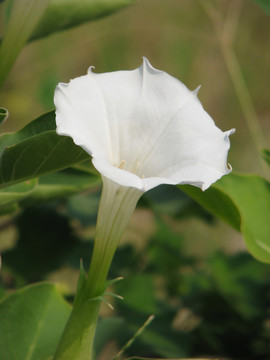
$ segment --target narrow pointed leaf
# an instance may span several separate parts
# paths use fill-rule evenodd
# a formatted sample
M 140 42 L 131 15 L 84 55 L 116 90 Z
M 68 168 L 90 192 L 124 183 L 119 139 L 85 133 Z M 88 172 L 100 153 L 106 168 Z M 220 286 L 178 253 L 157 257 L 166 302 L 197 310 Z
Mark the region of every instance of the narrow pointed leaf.
M 223 219 L 236 229 L 240 230 L 242 233 L 249 251 L 254 257 L 263 262 L 270 263 L 270 229 L 269 225 L 270 213 L 270 183 L 261 177 L 254 175 L 248 175 L 233 174 L 223 178 L 204 193 L 194 187 L 186 186 L 181 186 L 181 189 L 215 215 Z
M 105 16 L 118 10 L 127 5 L 134 3 L 134 0 L 51 0 L 49 5 L 41 20 L 35 30 L 32 36 L 32 39 L 40 38 L 56 32 L 76 26 L 86 22 L 94 20 Z
M 6 297 L 0 304 L 0 358 L 4 360 L 47 360 L 54 352 L 70 312 L 70 307 L 67 302 L 63 299 L 56 287 L 52 284 L 46 283 L 39 283 L 39 284 L 28 286 Z

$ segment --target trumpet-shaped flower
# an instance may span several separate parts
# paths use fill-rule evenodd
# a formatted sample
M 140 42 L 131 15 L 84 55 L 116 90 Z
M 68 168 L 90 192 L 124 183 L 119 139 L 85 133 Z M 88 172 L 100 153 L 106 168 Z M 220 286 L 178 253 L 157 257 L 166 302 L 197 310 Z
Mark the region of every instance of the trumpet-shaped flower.
M 53 360 L 92 359 L 91 351 L 100 303 L 106 285 L 106 280 L 111 261 L 119 241 L 141 195 L 146 191 L 160 184 L 191 184 L 200 187 L 204 190 L 230 170 L 227 164 L 227 155 L 230 145 L 229 136 L 234 130 L 223 132 L 216 127 L 210 116 L 206 113 L 197 97 L 197 91 L 190 91 L 181 82 L 164 72 L 154 69 L 145 57 L 143 63 L 138 69 L 131 71 L 120 71 L 102 74 L 95 74 L 90 67 L 87 75 L 71 80 L 69 84 L 60 83 L 56 88 L 55 97 L 57 134 L 71 136 L 75 143 L 85 149 L 92 157 L 93 164 L 102 175 L 103 187 L 98 216 L 94 250 L 87 279 L 79 289 L 72 313 Z
M 76 144 L 84 148 L 92 157 L 92 161 L 97 170 L 105 177 L 123 186 L 136 188 L 141 191 L 146 191 L 160 184 L 191 184 L 206 189 L 214 182 L 231 171 L 227 164 L 227 155 L 230 145 L 229 136 L 234 130 L 223 132 L 215 126 L 214 122 L 204 109 L 197 97 L 197 90 L 193 91 L 188 90 L 184 84 L 162 71 L 157 70 L 152 67 L 145 57 L 143 63 L 138 69 L 131 71 L 122 71 L 100 74 L 93 73 L 91 66 L 87 75 L 71 80 L 69 84 L 60 83 L 56 88 L 55 97 L 57 134 L 71 136 Z

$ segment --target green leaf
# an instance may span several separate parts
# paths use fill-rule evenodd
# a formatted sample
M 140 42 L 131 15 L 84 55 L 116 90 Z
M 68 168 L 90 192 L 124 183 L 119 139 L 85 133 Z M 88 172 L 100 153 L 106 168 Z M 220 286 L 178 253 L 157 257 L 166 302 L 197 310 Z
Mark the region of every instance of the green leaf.
M 19 207 L 32 206 L 40 203 L 63 198 L 83 192 L 87 190 L 93 192 L 99 190 L 101 183 L 101 178 L 98 176 L 84 172 L 80 170 L 70 168 L 56 173 L 48 174 L 39 178 L 28 180 L 24 182 L 4 188 L 5 189 L 0 190 L 0 215 L 13 212 Z
M 28 125 L 19 132 L 0 136 L 0 188 L 15 184 L 22 181 L 37 177 L 66 168 L 85 160 L 89 159 L 89 168 L 91 168 L 90 156 L 81 148 L 75 145 L 71 138 L 63 136 L 58 136 L 55 131 L 55 127 L 54 112 L 53 111 L 43 115 Z
M 87 190 L 91 190 L 95 191 L 100 188 L 101 182 L 101 177 L 90 174 L 74 169 L 70 168 L 59 172 L 58 173 L 48 174 L 39 178 L 39 182 L 38 184 L 28 197 L 24 200 L 22 205 L 32 205 L 38 203 L 42 201 L 46 202 L 53 199 L 53 200 L 69 196 L 80 193 Z
M 0 107 L 0 125 L 1 125 L 5 122 L 8 117 L 9 113 L 7 109 Z
M 10 17 L 5 31 L 4 37 L 0 45 L 0 88 L 5 80 L 15 62 L 17 57 L 37 25 L 49 3 L 50 0 L 14 0 L 11 5 Z
M 9 209 L 20 201 L 24 199 L 31 194 L 37 185 L 37 179 L 33 179 L 6 188 L 0 191 L 0 214 L 7 213 L 5 212 L 9 213 Z
M 264 160 L 270 165 L 270 150 L 268 150 L 264 149 L 262 152 Z
M 118 10 L 127 5 L 134 3 L 134 0 L 51 0 L 49 5 L 41 20 L 35 30 L 32 36 L 32 39 L 40 38 L 56 32 L 76 26 L 86 22 L 94 20 L 107 15 Z
M 47 360 L 54 352 L 70 312 L 70 307 L 60 294 L 55 285 L 47 283 L 39 283 L 39 284 L 28 286 L 6 297 L 0 304 L 0 358 L 4 360 Z
M 263 262 L 270 263 L 270 229 L 269 225 L 270 213 L 270 183 L 261 177 L 254 175 L 249 175 L 231 174 L 224 177 L 209 189 L 204 192 L 197 188 L 189 186 L 181 186 L 181 189 L 197 201 L 208 210 L 214 214 L 227 222 L 236 229 L 241 231 L 244 237 L 248 250 L 254 257 Z
M 254 2 L 258 4 L 269 16 L 270 14 L 270 1 L 268 0 L 254 0 Z

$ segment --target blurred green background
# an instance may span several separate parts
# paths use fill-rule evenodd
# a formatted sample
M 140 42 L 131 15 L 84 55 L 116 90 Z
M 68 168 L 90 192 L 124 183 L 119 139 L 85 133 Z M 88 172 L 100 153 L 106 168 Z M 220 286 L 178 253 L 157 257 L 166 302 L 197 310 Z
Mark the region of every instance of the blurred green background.
M 101 355 L 100 359 L 110 358 L 106 352 L 112 353 L 132 335 L 150 314 L 155 313 L 156 319 L 129 351 L 131 355 L 171 357 L 210 355 L 246 360 L 270 360 L 270 299 L 269 266 L 261 264 L 247 255 L 241 235 L 222 222 L 215 219 L 183 194 L 175 193 L 172 187 L 162 187 L 144 196 L 125 235 L 112 267 L 111 276 L 123 275 L 126 279 L 115 288 L 127 300 L 117 305 L 114 313 L 103 310 L 104 316 L 116 314 L 126 318 L 125 324 L 121 323 L 117 342 L 111 341 Z M 16 131 L 41 114 L 53 108 L 53 95 L 56 84 L 84 74 L 92 64 L 97 72 L 104 72 L 135 68 L 141 65 L 142 56 L 146 56 L 154 67 L 165 71 L 184 82 L 191 90 L 202 84 L 199 97 L 204 107 L 223 131 L 236 127 L 236 134 L 231 137 L 230 163 L 236 172 L 264 174 L 243 113 L 212 22 L 203 4 L 208 0 L 138 0 L 134 4 L 108 17 L 29 43 L 21 53 L 1 92 L 1 105 L 9 109 L 10 117 L 1 128 L 1 132 Z M 11 290 L 30 282 L 47 279 L 60 283 L 64 292 L 72 299 L 78 273 L 79 258 L 83 257 L 87 265 L 90 253 L 99 193 L 74 196 L 67 200 L 63 200 L 28 209 L 14 217 L 3 217 L 0 223 L 0 250 L 3 254 L 2 288 Z M 220 27 L 227 18 L 225 34 L 232 35 L 232 44 L 253 102 L 265 139 L 265 144 L 270 144 L 270 70 L 270 17 L 251 0 L 218 0 L 212 2 L 216 10 L 214 16 Z

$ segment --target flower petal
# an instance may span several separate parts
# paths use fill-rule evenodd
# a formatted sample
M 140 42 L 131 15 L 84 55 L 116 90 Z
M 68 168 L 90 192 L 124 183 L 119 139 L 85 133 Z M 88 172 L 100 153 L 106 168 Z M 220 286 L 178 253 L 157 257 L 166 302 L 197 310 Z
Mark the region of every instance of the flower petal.
M 68 84 L 59 84 L 56 89 L 55 96 L 57 133 L 71 136 L 76 144 L 81 146 L 93 156 L 93 164 L 103 175 L 124 186 L 134 187 L 146 191 L 162 183 L 174 184 L 181 183 L 188 183 L 205 189 L 222 176 L 229 172 L 227 165 L 227 153 L 230 145 L 228 137 L 234 130 L 224 133 L 216 127 L 210 116 L 206 113 L 197 97 L 197 90 L 193 92 L 189 90 L 181 82 L 164 72 L 154 69 L 144 57 L 143 64 L 138 69 L 131 71 L 123 71 L 101 74 L 94 74 L 91 68 L 86 76 L 79 77 Z

